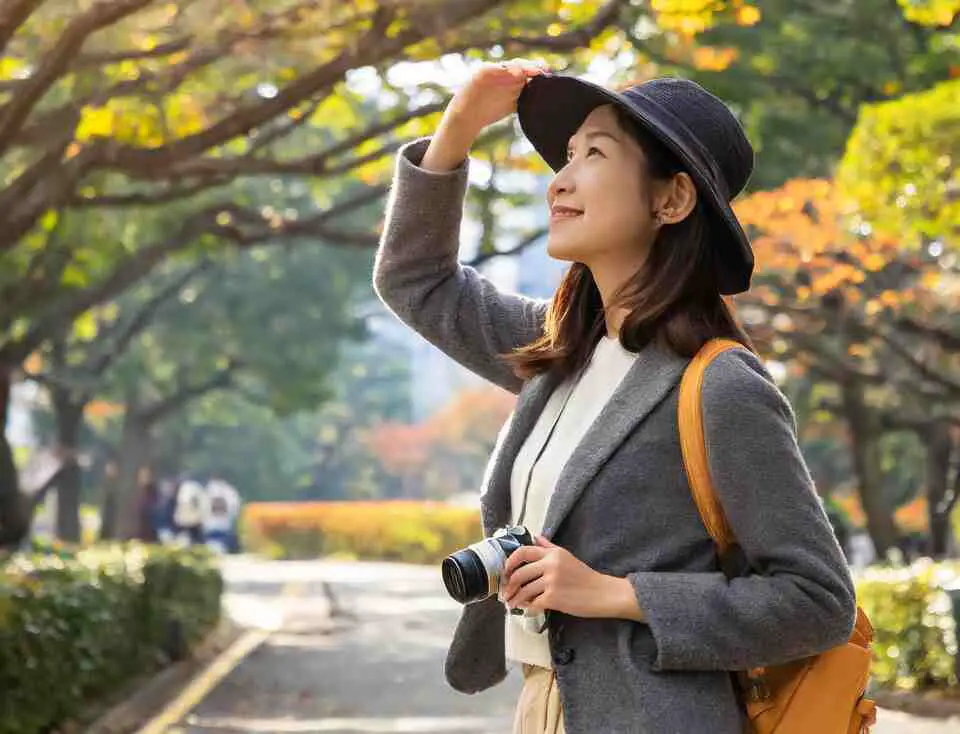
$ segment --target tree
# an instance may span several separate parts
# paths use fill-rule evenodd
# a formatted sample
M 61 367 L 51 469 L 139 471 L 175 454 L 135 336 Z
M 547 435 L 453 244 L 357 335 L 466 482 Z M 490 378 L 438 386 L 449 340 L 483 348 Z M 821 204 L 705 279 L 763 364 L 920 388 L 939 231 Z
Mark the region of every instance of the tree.
M 475 0 L 453 4 L 428 1 L 405 3 L 262 2 L 254 0 L 226 5 L 212 1 L 156 4 L 148 0 L 54 4 L 13 0 L 0 21 L 0 169 L 4 174 L 0 208 L 5 224 L 0 246 L 8 266 L 0 277 L 0 374 L 3 398 L 18 365 L 45 342 L 69 331 L 75 318 L 116 297 L 174 254 L 196 247 L 208 250 L 222 244 L 250 247 L 285 236 L 312 236 L 343 245 L 372 246 L 376 233 L 338 229 L 335 218 L 383 195 L 385 187 L 373 185 L 358 198 L 342 200 L 342 181 L 352 176 L 371 178 L 371 170 L 405 140 L 425 130 L 445 104 L 447 95 L 435 89 L 408 90 L 387 80 L 385 70 L 400 60 L 435 59 L 447 53 L 483 53 L 492 48 L 553 53 L 584 47 L 616 19 L 624 0 L 609 2 L 592 15 L 557 17 L 555 3 Z M 249 206 L 232 184 L 240 179 L 278 175 L 309 177 L 324 208 L 309 218 L 290 221 L 279 206 L 271 213 Z M 62 223 L 74 211 L 122 212 L 129 225 L 120 240 L 93 242 L 60 236 Z M 25 527 L 13 463 L 5 440 L 0 448 L 0 535 L 15 540 Z M 368 102 L 349 87 L 349 72 L 369 68 L 396 102 L 369 122 L 358 114 Z M 157 239 L 144 238 L 135 223 L 153 218 Z M 297 138 L 314 141 L 318 135 L 324 139 L 305 156 Z M 183 204 L 172 217 L 165 207 L 172 203 Z
M 370 449 L 378 459 L 385 473 L 398 479 L 402 496 L 442 499 L 457 493 L 474 491 L 479 485 L 480 479 L 499 430 L 507 419 L 515 403 L 515 397 L 498 388 L 485 387 L 476 389 L 463 390 L 421 424 L 383 423 L 370 430 L 367 439 Z
M 222 267 L 205 272 L 180 291 L 179 300 L 163 310 L 120 360 L 104 395 L 126 406 L 118 453 L 120 465 L 120 535 L 131 533 L 130 518 L 135 517 L 135 477 L 140 467 L 150 465 L 150 447 L 155 428 L 194 401 L 213 390 L 240 390 L 250 399 L 282 415 L 322 404 L 333 394 L 327 380 L 337 363 L 342 342 L 364 337 L 363 324 L 351 313 L 350 305 L 357 301 L 359 278 L 345 275 L 350 270 L 359 271 L 360 260 L 328 249 L 298 247 L 287 252 L 260 249 L 232 256 Z
M 728 102 L 740 115 L 759 153 L 756 171 L 749 184 L 754 191 L 778 187 L 790 179 L 831 176 L 863 105 L 925 90 L 956 73 L 957 2 L 948 0 L 934 9 L 933 4 L 891 0 L 853 0 L 842 5 L 824 0 L 765 0 L 760 4 L 742 0 L 662 0 L 641 8 L 625 29 L 640 59 L 649 61 L 648 69 L 638 64 L 639 75 L 674 72 L 699 82 Z
M 960 152 L 960 79 L 941 83 L 925 91 L 880 104 L 864 106 L 836 174 L 839 187 L 848 196 L 854 199 L 865 225 L 877 231 L 899 236 L 904 246 L 930 248 L 932 254 L 939 254 L 950 247 L 957 256 L 956 243 L 960 237 L 960 165 L 956 162 Z
M 822 395 L 819 407 L 839 415 L 847 425 L 853 464 L 872 539 L 881 555 L 896 542 L 891 503 L 883 497 L 879 439 L 887 431 L 910 430 L 928 442 L 935 425 L 960 425 L 960 363 L 956 354 L 923 330 L 904 330 L 903 322 L 919 324 L 935 334 L 955 315 L 959 296 L 956 266 L 929 253 L 900 248 L 898 239 L 862 228 L 862 220 L 828 181 L 797 180 L 775 191 L 755 194 L 737 203 L 738 216 L 751 231 L 758 262 L 756 287 L 737 299 L 738 308 L 767 355 L 807 371 L 832 388 Z M 949 509 L 933 501 L 930 506 L 949 516 Z M 946 475 L 951 465 L 940 461 L 940 470 Z
M 103 383 L 116 361 L 123 356 L 130 345 L 151 323 L 157 312 L 178 295 L 196 277 L 213 266 L 213 260 L 203 259 L 187 267 L 181 267 L 168 274 L 161 274 L 122 302 L 123 307 L 115 303 L 104 309 L 90 313 L 90 318 L 76 322 L 73 333 L 50 341 L 39 354 L 42 367 L 25 372 L 29 378 L 45 386 L 49 396 L 55 424 L 55 445 L 64 457 L 65 465 L 57 480 L 57 535 L 62 539 L 75 542 L 80 540 L 79 510 L 82 478 L 79 458 L 82 429 L 87 408 L 103 389 Z

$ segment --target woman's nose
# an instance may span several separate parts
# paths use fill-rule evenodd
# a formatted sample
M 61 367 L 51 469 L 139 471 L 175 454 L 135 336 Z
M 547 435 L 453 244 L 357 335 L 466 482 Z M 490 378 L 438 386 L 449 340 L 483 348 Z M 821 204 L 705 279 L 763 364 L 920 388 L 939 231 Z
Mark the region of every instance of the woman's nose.
M 556 174 L 548 186 L 547 195 L 548 203 L 551 203 L 557 199 L 560 194 L 568 194 L 574 189 L 568 172 L 570 170 L 566 167 Z

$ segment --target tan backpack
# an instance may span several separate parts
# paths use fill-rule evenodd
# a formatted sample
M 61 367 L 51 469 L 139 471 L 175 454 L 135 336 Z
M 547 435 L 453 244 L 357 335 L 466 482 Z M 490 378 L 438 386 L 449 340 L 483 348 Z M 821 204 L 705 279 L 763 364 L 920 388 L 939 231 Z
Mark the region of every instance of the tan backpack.
M 865 613 L 858 606 L 856 624 L 849 642 L 815 656 L 780 665 L 737 672 L 748 713 L 750 734 L 867 734 L 876 719 L 876 705 L 865 697 L 871 661 L 870 644 L 873 638 L 873 629 Z M 722 559 L 736 543 L 710 478 L 702 421 L 701 388 L 706 367 L 722 352 L 744 346 L 732 340 L 714 339 L 703 346 L 687 368 L 681 381 L 678 414 L 682 454 L 692 493 L 704 523 Z

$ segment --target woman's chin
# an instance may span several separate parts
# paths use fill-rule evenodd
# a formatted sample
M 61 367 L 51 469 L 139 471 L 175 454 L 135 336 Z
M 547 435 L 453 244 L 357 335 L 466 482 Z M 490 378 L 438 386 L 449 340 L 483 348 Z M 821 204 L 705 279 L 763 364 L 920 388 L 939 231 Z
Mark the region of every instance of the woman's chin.
M 577 262 L 583 254 L 583 248 L 577 246 L 572 242 L 566 242 L 560 238 L 549 236 L 547 242 L 547 254 L 552 258 L 561 261 Z

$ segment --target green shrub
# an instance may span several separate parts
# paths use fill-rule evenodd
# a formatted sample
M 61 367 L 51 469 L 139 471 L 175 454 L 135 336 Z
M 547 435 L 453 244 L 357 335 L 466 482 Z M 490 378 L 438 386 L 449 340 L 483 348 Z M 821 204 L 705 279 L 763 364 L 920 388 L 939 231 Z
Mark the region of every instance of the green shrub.
M 206 550 L 169 549 L 132 543 L 80 549 L 58 547 L 54 554 L 13 555 L 0 570 L 0 713 L 0 734 L 24 734 L 43 731 L 79 713 L 86 704 L 112 692 L 137 675 L 160 665 L 177 642 L 182 647 L 194 644 L 219 620 L 222 577 Z
M 955 631 L 950 599 L 944 589 L 958 578 L 960 567 L 956 562 L 935 563 L 927 559 L 922 559 L 909 566 L 878 566 L 865 569 L 856 579 L 858 600 L 875 628 L 874 659 L 871 674 L 874 685 L 905 689 L 922 689 L 955 684 L 954 657 L 956 650 Z

